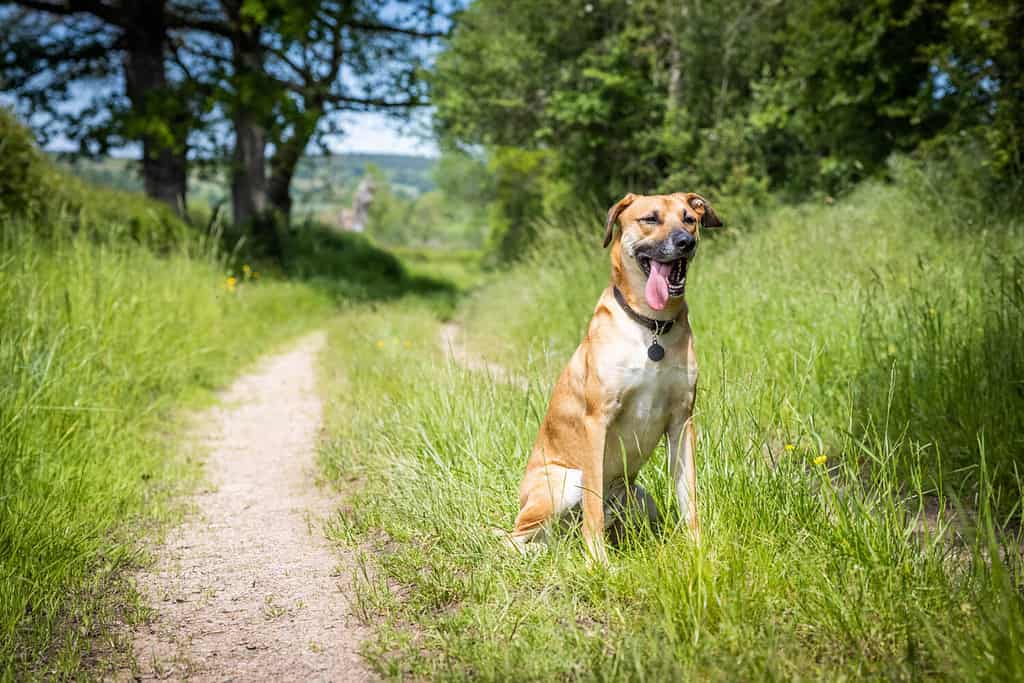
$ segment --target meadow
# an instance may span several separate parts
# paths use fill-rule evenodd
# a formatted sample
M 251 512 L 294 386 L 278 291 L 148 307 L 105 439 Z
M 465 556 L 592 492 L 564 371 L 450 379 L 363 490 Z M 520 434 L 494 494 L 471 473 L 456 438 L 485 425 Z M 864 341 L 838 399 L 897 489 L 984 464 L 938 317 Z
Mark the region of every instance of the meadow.
M 216 636 L 248 629 L 282 650 L 236 639 L 219 672 L 316 670 L 353 676 L 367 663 L 384 677 L 450 680 L 1024 680 L 1024 563 L 1021 552 L 1024 434 L 1024 72 L 1021 1 L 849 2 L 391 0 L 385 3 L 301 2 L 137 3 L 13 1 L 0 6 L 0 673 L 0 680 L 89 678 L 132 669 L 145 651 L 153 671 L 199 673 L 211 659 L 196 635 L 214 623 L 200 616 L 161 635 L 177 649 L 172 669 L 137 637 L 181 605 L 232 615 Z M 562 529 L 547 548 L 520 558 L 492 531 L 513 521 L 518 483 L 555 380 L 581 337 L 610 272 L 600 246 L 606 207 L 627 192 L 699 191 L 727 224 L 704 234 L 686 294 L 701 368 L 696 423 L 701 545 L 673 526 L 628 528 L 606 566 L 587 562 L 577 528 Z M 284 611 L 255 597 L 247 611 L 213 607 L 217 582 L 202 586 L 200 599 L 145 601 L 131 583 L 221 457 L 265 475 L 250 494 L 263 505 L 295 481 L 328 488 L 339 504 L 326 529 L 338 552 L 301 576 L 336 584 L 355 553 L 360 571 L 349 592 L 370 633 L 356 662 L 354 618 L 320 644 L 303 636 L 298 591 Z M 247 367 L 313 329 L 329 332 L 319 371 L 325 414 L 317 474 L 305 471 L 309 439 L 272 447 L 274 467 L 254 464 L 252 447 L 272 426 L 252 416 L 253 432 L 204 452 L 189 441 L 190 417 Z M 243 570 L 278 570 L 254 513 L 226 515 L 196 534 L 250 526 Z M 340 213 L 366 175 L 377 185 L 363 235 L 337 230 Z M 317 511 L 289 509 L 293 560 L 321 544 Z M 661 450 L 639 477 L 669 521 L 677 515 Z M 502 367 L 452 360 L 444 344 L 456 327 L 472 353 Z M 193 551 L 200 574 L 225 578 L 227 565 Z M 331 155 L 339 143 L 388 153 Z M 266 410 L 295 431 L 276 402 Z M 436 159 L 396 154 L 435 148 Z
M 598 213 L 542 229 L 538 244 L 522 262 L 479 286 L 455 312 L 473 349 L 528 379 L 525 389 L 452 364 L 438 345 L 439 322 L 433 307 L 413 299 L 351 311 L 331 327 L 322 380 L 331 409 L 322 462 L 348 496 L 331 535 L 360 552 L 365 570 L 357 586 L 360 611 L 376 630 L 364 652 L 385 676 L 454 680 L 750 680 L 865 679 L 1019 680 L 1024 674 L 1019 457 L 1024 437 L 1024 316 L 1024 243 L 1020 218 L 963 197 L 948 202 L 938 170 L 896 160 L 889 182 L 868 182 L 842 199 L 722 214 L 729 228 L 705 236 L 687 288 L 700 365 L 698 484 L 704 543 L 697 548 L 684 532 L 634 528 L 604 567 L 587 566 L 577 529 L 566 532 L 546 551 L 523 559 L 508 552 L 490 530 L 512 524 L 518 482 L 554 380 L 578 341 L 609 272 Z M 664 513 L 674 515 L 663 452 L 640 475 Z

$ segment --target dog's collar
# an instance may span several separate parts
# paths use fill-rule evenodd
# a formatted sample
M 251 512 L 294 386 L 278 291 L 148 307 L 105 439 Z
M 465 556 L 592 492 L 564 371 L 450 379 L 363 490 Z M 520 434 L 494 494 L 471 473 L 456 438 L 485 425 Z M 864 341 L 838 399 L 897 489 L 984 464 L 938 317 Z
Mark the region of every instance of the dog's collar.
M 625 313 L 635 322 L 645 327 L 655 335 L 655 340 L 659 336 L 668 334 L 675 324 L 677 318 L 669 320 L 660 320 L 649 318 L 637 312 L 630 307 L 624 296 L 618 288 L 613 285 L 613 293 L 616 300 Z

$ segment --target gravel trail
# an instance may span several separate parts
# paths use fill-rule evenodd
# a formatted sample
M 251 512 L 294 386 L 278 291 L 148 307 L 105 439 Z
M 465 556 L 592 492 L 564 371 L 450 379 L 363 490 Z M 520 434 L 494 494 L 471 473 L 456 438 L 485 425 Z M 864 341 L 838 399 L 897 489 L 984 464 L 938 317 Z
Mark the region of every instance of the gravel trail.
M 323 331 L 306 336 L 287 352 L 267 358 L 256 370 L 240 378 L 223 394 L 219 405 L 199 415 L 197 424 L 200 446 L 206 453 L 209 486 L 195 497 L 196 513 L 169 534 L 154 566 L 136 578 L 140 590 L 155 611 L 155 617 L 132 634 L 135 666 L 124 678 L 213 681 L 240 680 L 364 681 L 372 678 L 356 651 L 366 631 L 351 612 L 351 562 L 325 541 L 322 520 L 335 509 L 336 501 L 317 485 L 315 455 L 323 408 L 315 386 L 315 359 L 327 340 Z

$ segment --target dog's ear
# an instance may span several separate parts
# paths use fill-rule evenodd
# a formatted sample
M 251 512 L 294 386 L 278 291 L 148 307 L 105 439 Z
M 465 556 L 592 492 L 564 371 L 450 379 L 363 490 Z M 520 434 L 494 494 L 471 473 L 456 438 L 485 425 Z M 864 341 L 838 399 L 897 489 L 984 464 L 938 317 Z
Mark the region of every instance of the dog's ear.
M 603 245 L 606 249 L 611 243 L 614 235 L 614 228 L 622 211 L 632 203 L 636 197 L 633 193 L 628 193 L 609 209 L 607 216 L 604 241 Z
M 695 210 L 701 212 L 701 226 L 709 228 L 722 226 L 723 224 L 711 206 L 705 198 L 698 194 L 690 192 L 685 194 L 685 201 Z

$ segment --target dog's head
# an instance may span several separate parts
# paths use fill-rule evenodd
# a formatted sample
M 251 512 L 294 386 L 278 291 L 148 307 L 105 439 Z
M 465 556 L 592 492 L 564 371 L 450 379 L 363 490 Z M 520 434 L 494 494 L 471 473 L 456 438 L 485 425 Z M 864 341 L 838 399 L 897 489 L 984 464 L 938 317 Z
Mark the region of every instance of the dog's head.
M 688 266 L 696 251 L 700 227 L 715 227 L 723 225 L 706 199 L 695 192 L 648 196 L 628 194 L 609 209 L 607 217 L 604 246 L 614 243 L 612 250 L 613 273 L 617 285 L 633 292 L 643 291 L 645 300 L 649 307 L 657 311 L 665 308 L 670 299 L 683 297 L 685 290 L 685 283 Z M 615 225 L 621 226 L 616 236 Z

